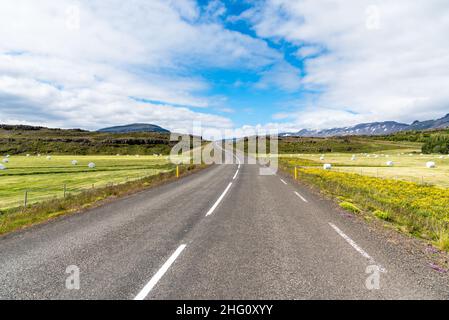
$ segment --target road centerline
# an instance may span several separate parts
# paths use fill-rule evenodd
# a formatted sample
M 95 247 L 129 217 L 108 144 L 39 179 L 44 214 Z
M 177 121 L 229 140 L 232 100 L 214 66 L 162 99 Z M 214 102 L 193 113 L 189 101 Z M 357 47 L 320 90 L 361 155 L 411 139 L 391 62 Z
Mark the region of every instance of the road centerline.
M 287 185 L 287 182 L 286 182 L 282 179 L 279 180 L 284 184 Z
M 239 172 L 239 169 L 238 169 L 233 177 L 233 180 L 235 180 Z
M 226 194 L 229 190 L 232 185 L 232 182 L 230 182 L 227 187 L 215 203 L 209 210 L 206 214 L 206 216 L 207 216 L 211 215 L 223 199 Z
M 157 272 L 144 287 L 138 294 L 134 299 L 135 300 L 144 300 L 148 295 L 154 287 L 164 275 L 177 258 L 182 252 L 186 247 L 186 244 L 181 244 L 177 249 L 162 266 Z

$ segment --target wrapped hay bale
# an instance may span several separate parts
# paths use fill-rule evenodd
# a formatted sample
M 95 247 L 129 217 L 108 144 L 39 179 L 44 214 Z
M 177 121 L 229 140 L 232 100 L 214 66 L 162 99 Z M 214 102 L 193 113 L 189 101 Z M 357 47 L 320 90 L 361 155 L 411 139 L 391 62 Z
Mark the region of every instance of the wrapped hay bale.
M 323 167 L 324 170 L 331 170 L 332 169 L 332 165 L 330 164 L 324 164 Z
M 9 163 L 9 159 L 5 158 L 1 161 L 4 163 Z
M 73 165 L 78 165 L 78 161 L 76 160 L 72 160 L 71 163 Z
M 393 161 L 387 161 L 386 165 L 392 167 L 390 166 L 394 166 L 394 165 Z
M 91 161 L 88 165 L 88 167 L 92 169 L 96 167 L 96 164 L 92 162 Z
M 426 167 L 429 168 L 435 168 L 436 166 L 435 162 L 431 161 L 430 161 L 426 163 Z
M 6 170 L 6 167 L 4 165 L 0 164 L 0 170 Z

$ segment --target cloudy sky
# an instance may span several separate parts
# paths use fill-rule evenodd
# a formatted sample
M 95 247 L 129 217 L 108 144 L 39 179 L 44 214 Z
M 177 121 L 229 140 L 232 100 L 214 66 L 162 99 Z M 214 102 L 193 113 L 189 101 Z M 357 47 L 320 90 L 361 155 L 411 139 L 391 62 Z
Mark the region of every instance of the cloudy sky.
M 176 0 L 1 0 L 0 5 L 0 123 L 20 123 L 69 128 L 97 129 L 106 126 L 138 122 L 154 123 L 172 130 L 189 131 L 193 122 L 215 129 L 278 128 L 283 131 L 353 125 L 362 122 L 392 120 L 406 122 L 440 117 L 449 112 L 449 3 L 445 0 L 273 0 L 260 1 Z

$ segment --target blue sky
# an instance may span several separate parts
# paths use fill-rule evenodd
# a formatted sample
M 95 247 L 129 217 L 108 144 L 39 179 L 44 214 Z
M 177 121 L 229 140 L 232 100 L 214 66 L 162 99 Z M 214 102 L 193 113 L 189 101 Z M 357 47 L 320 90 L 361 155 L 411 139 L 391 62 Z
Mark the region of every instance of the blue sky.
M 276 128 L 282 131 L 347 126 L 363 122 L 391 120 L 406 122 L 440 117 L 448 112 L 449 58 L 449 6 L 442 0 L 395 1 L 379 0 L 261 0 L 257 1 L 217 0 L 131 0 L 127 1 L 47 0 L 4 0 L 0 4 L 0 122 L 92 129 L 134 122 L 154 123 L 172 130 L 190 132 L 193 123 L 201 122 L 203 127 L 220 130 L 235 130 L 236 135 L 243 134 L 246 128 Z

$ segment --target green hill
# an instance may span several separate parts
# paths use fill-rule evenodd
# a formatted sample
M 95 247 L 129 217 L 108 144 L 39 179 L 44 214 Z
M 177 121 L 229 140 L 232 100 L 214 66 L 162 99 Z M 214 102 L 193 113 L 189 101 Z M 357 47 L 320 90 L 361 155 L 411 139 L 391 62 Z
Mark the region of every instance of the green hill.
M 162 154 L 168 154 L 176 142 L 170 142 L 170 133 L 143 132 L 121 133 L 113 133 L 93 132 L 77 129 L 52 129 L 43 127 L 39 127 L 16 125 L 0 125 L 0 154 L 35 154 L 39 153 L 44 154 L 48 153 L 59 154 L 77 154 L 81 155 L 94 154 L 102 154 L 106 155 L 119 154 L 139 154 L 143 155 Z
M 320 153 L 337 152 L 360 153 L 367 153 L 388 150 L 401 149 L 420 148 L 422 144 L 413 142 L 378 140 L 370 137 L 350 136 L 343 137 L 314 138 L 300 137 L 283 137 L 279 138 L 279 153 L 287 154 L 290 153 Z

